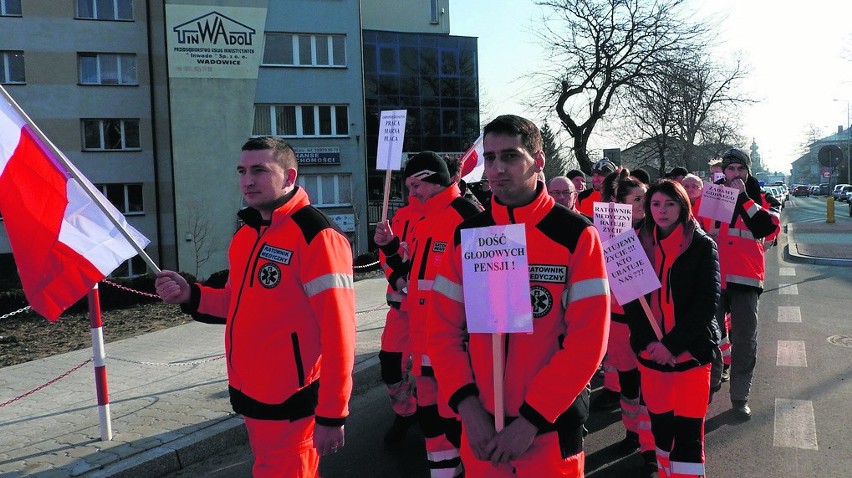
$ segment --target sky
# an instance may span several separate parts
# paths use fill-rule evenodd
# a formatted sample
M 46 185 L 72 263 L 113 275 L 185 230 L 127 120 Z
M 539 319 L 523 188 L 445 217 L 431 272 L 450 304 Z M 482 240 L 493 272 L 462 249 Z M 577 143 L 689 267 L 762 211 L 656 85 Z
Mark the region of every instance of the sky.
M 742 114 L 740 134 L 750 140 L 743 147 L 750 146 L 752 137 L 758 146 L 762 163 L 768 170 L 789 173 L 791 163 L 800 157 L 810 129 L 816 128 L 824 136 L 836 133 L 838 126 L 848 127 L 852 99 L 852 2 L 833 0 L 809 0 L 805 2 L 779 2 L 774 0 L 686 0 L 694 21 L 703 18 L 721 19 L 713 54 L 721 60 L 729 60 L 739 51 L 750 73 L 740 90 L 758 102 L 741 107 Z M 483 122 L 490 115 L 514 113 L 540 121 L 540 115 L 523 106 L 530 89 L 524 78 L 546 61 L 543 47 L 532 33 L 544 10 L 532 0 L 450 0 L 450 34 L 478 37 L 480 93 L 483 104 Z M 590 142 L 590 149 L 629 147 L 608 135 L 595 135 Z M 555 117 L 547 121 L 553 126 L 559 126 Z

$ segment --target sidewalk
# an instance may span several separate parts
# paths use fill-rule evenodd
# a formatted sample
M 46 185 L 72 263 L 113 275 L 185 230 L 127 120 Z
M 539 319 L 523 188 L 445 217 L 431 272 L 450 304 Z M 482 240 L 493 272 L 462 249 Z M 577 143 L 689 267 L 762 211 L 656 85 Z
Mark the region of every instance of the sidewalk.
M 788 240 L 787 255 L 792 261 L 828 265 L 852 265 L 852 222 L 850 218 L 837 216 L 835 223 L 817 222 L 803 222 L 787 224 L 786 231 Z
M 112 441 L 101 441 L 93 369 L 90 348 L 0 369 L 0 404 L 38 387 L 44 388 L 0 408 L 0 477 L 32 476 L 41 478 L 90 477 L 159 477 L 247 440 L 243 420 L 232 413 L 228 397 L 223 345 L 223 326 L 190 323 L 106 345 L 106 365 L 113 436 Z M 379 382 L 378 353 L 386 310 L 384 277 L 356 281 L 357 339 L 355 377 L 355 394 Z

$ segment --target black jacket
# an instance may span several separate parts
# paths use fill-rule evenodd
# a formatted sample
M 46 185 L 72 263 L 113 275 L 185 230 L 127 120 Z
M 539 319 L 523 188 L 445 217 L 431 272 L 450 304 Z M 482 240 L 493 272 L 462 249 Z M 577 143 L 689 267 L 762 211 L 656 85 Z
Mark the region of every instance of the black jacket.
M 673 298 L 676 323 L 670 332 L 664 335 L 661 342 L 675 357 L 687 350 L 701 364 L 709 363 L 713 357 L 713 349 L 718 345 L 721 335 L 715 316 L 721 290 L 720 269 L 716 243 L 694 221 L 685 224 L 684 237 L 688 238 L 674 262 L 668 280 L 661 280 L 663 287 L 669 287 Z M 638 299 L 623 306 L 631 334 L 631 346 L 637 355 L 657 338 Z M 651 221 L 646 221 L 638 236 L 652 265 L 656 247 Z M 663 370 L 673 369 L 655 364 L 651 365 L 643 361 L 646 365 Z M 658 294 L 648 294 L 645 299 L 649 301 Z

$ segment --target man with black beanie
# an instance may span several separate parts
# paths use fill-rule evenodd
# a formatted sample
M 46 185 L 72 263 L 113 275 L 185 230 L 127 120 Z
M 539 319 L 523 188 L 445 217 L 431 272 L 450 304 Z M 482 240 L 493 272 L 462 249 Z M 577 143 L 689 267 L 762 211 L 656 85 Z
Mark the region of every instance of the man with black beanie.
M 415 226 L 410 239 L 407 288 L 401 306 L 409 314 L 409 345 L 413 356 L 412 373 L 415 377 L 417 394 L 417 415 L 426 440 L 426 453 L 432 477 L 458 476 L 463 473 L 458 451 L 460 435 L 460 423 L 445 401 L 438 401 L 438 386 L 432 370 L 430 358 L 426 354 L 426 312 L 431 304 L 432 292 L 431 287 L 448 245 L 452 243 L 455 228 L 464 220 L 478 213 L 482 209 L 462 196 L 458 184 L 454 182 L 444 159 L 432 151 L 424 151 L 411 157 L 405 165 L 404 173 L 405 183 L 410 195 L 420 202 L 419 209 L 423 217 Z M 377 225 L 375 241 L 388 254 L 394 254 L 397 249 L 394 245 L 393 234 L 387 221 Z
M 730 396 L 735 416 L 741 420 L 747 420 L 752 416 L 748 401 L 757 357 L 758 299 L 763 290 L 765 274 L 764 241 L 778 234 L 780 223 L 779 215 L 771 211 L 771 199 L 761 193 L 759 184 L 750 174 L 751 160 L 746 152 L 732 147 L 720 154 L 724 177 L 716 183 L 739 190 L 733 217 L 729 223 L 701 217 L 703 228 L 717 241 L 722 281 L 722 291 L 716 318 L 723 325 L 726 312 L 731 314 L 731 341 Z

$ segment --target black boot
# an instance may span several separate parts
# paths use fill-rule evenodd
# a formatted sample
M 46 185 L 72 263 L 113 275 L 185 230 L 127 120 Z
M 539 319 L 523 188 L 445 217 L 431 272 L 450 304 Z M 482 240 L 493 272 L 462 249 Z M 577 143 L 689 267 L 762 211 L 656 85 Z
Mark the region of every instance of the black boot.
M 639 448 L 639 438 L 638 433 L 634 432 L 628 430 L 624 439 L 619 442 L 616 446 L 616 449 L 619 455 L 627 455 L 632 453 Z
M 416 423 L 417 423 L 417 417 L 415 413 L 414 415 L 406 416 L 396 415 L 392 424 L 384 436 L 384 441 L 387 446 L 397 446 L 405 437 L 408 429 Z

